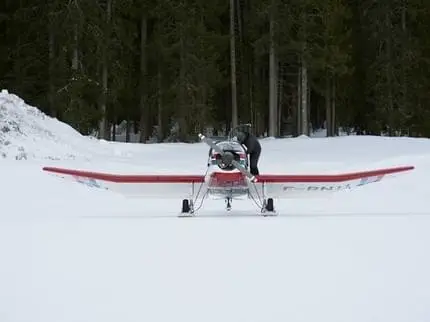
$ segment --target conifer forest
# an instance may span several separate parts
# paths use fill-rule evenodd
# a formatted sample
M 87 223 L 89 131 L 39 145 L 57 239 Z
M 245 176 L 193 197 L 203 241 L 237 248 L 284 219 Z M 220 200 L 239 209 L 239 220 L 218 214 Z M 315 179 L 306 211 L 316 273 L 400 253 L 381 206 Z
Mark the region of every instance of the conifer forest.
M 266 136 L 307 135 L 315 129 L 325 129 L 328 137 L 338 135 L 340 129 L 358 134 L 430 137 L 430 1 L 416 0 L 139 0 L 2 0 L 0 4 L 0 86 L 51 116 L 69 124 L 83 134 L 95 133 L 105 140 L 115 140 L 115 127 L 125 123 L 127 135 L 139 132 L 139 142 L 146 142 L 151 136 L 160 141 L 173 140 L 188 142 L 195 140 L 197 132 L 212 128 L 214 136 L 240 123 L 252 123 L 255 133 Z

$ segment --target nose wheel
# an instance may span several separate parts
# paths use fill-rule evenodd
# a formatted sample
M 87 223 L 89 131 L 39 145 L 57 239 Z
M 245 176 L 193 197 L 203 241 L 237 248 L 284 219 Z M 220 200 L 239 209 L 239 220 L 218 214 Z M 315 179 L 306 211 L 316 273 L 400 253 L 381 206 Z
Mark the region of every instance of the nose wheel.
M 231 202 L 232 204 L 232 199 L 229 197 L 227 197 L 225 201 L 226 203 L 226 210 L 229 211 L 230 211 L 232 207 Z

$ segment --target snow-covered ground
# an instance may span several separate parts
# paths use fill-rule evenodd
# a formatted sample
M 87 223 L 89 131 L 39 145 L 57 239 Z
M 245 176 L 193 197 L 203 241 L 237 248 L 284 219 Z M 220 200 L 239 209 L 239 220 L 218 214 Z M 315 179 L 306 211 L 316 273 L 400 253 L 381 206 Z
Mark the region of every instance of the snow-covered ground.
M 430 320 L 430 261 L 426 252 L 430 241 L 430 214 L 427 203 L 430 171 L 430 141 L 426 139 L 348 136 L 328 139 L 324 138 L 262 139 L 263 151 L 260 167 L 262 173 L 332 173 L 414 164 L 415 170 L 356 190 L 341 192 L 328 199 L 280 201 L 276 203 L 280 215 L 276 217 L 225 217 L 223 202 L 207 202 L 199 217 L 192 219 L 180 219 L 173 216 L 180 210 L 180 201 L 126 199 L 122 196 L 51 176 L 40 170 L 44 166 L 56 166 L 121 173 L 204 173 L 208 147 L 202 144 L 158 144 L 146 145 L 104 142 L 79 135 L 70 127 L 44 115 L 15 96 L 4 92 L 0 94 L 0 171 L 1 178 L 0 247 L 0 322 L 133 322 L 138 321 L 239 322 L 346 322 L 422 322 Z M 238 214 L 257 213 L 250 202 L 232 204 Z

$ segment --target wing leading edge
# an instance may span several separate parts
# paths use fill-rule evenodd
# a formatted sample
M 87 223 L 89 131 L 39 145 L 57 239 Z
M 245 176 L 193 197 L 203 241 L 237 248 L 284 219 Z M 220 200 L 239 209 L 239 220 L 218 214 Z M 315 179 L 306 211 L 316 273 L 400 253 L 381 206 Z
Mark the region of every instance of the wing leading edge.
M 257 178 L 258 182 L 273 183 L 326 183 L 343 182 L 371 177 L 383 176 L 396 173 L 413 170 L 415 168 L 412 166 L 405 166 L 401 167 L 387 168 L 368 171 L 355 172 L 349 173 L 338 174 L 316 175 L 276 175 L 272 174 L 264 175 L 259 175 Z
M 50 167 L 44 167 L 43 170 L 52 173 L 90 178 L 115 183 L 204 183 L 205 177 L 201 175 L 127 175 L 113 174 L 97 172 L 78 170 Z M 305 183 L 314 182 L 323 183 L 342 182 L 372 177 L 383 176 L 391 174 L 413 170 L 413 166 L 398 167 L 381 169 L 366 171 L 338 174 L 316 175 L 286 175 L 282 174 L 278 175 L 274 174 L 260 175 L 257 178 L 259 183 Z
M 97 172 L 78 170 L 60 168 L 52 167 L 44 167 L 43 170 L 45 171 L 62 175 L 67 175 L 83 177 L 115 183 L 200 183 L 204 182 L 204 176 L 200 175 L 170 175 L 172 174 L 164 175 L 127 175 L 113 174 Z

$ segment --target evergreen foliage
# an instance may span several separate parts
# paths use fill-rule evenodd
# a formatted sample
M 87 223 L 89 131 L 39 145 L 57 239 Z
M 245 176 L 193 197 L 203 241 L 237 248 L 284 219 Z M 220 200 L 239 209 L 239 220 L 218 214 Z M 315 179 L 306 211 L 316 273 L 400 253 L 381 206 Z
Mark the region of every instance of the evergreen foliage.
M 191 141 L 197 132 L 212 128 L 215 135 L 227 132 L 232 124 L 251 122 L 258 135 L 273 133 L 277 136 L 307 134 L 311 128 L 326 128 L 329 136 L 337 135 L 339 128 L 355 130 L 358 134 L 430 136 L 430 37 L 430 2 L 417 0 L 328 0 L 324 1 L 308 0 L 84 0 L 34 2 L 27 0 L 5 0 L 0 5 L 0 87 L 6 89 L 86 134 L 96 131 L 101 138 L 115 140 L 114 127 L 126 123 L 127 133 L 140 132 L 140 143 L 154 137 L 159 141 Z M 236 91 L 237 120 L 232 112 L 232 88 Z M 234 58 L 236 77 L 231 81 L 231 54 Z M 230 30 L 232 16 L 235 22 Z M 234 52 L 231 45 L 234 39 Z

